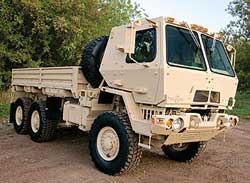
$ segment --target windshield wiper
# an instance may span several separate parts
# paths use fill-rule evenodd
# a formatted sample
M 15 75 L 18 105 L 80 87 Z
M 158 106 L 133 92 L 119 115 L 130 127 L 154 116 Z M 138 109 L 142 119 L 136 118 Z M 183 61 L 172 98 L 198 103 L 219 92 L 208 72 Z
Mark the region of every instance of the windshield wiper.
M 211 52 L 215 52 L 214 51 L 216 44 L 216 34 L 214 34 L 212 45 L 211 49 L 210 47 L 211 51 Z
M 191 28 L 187 22 L 184 22 L 184 23 L 187 27 L 188 28 L 192 38 L 198 48 L 202 48 L 201 47 L 198 40 L 197 39 L 193 32 Z

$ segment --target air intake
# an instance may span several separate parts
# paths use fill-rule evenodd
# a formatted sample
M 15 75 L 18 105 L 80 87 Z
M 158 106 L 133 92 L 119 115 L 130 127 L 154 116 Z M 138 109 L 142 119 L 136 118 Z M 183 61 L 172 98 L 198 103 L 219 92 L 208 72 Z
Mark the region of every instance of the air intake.
M 218 92 L 212 91 L 210 97 L 210 102 L 213 103 L 220 103 L 220 92 Z

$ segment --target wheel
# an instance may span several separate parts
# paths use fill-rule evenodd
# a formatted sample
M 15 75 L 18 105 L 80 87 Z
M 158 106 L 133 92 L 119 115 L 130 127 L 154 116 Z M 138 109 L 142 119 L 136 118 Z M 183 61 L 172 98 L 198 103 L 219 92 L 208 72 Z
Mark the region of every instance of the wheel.
M 10 119 L 14 126 L 15 131 L 20 134 L 26 134 L 28 133 L 29 125 L 29 120 L 28 116 L 30 107 L 32 102 L 32 100 L 28 98 L 18 98 L 14 104 L 13 104 L 10 116 Z
M 36 102 L 35 102 L 31 105 L 29 115 L 30 125 L 29 129 L 30 135 L 32 140 L 36 142 L 45 142 L 53 139 L 55 135 L 57 126 L 57 121 L 49 120 L 47 118 L 46 112 L 46 108 L 44 104 L 42 102 L 38 101 Z
M 138 138 L 133 131 L 127 114 L 119 114 L 111 112 L 107 112 L 98 116 L 95 120 L 92 126 L 90 131 L 89 144 L 90 153 L 92 160 L 97 168 L 101 171 L 109 175 L 122 174 L 129 171 L 133 170 L 139 163 L 142 154 L 142 150 L 138 145 Z
M 102 58 L 105 51 L 106 46 L 108 41 L 108 36 L 102 36 L 92 41 L 87 45 L 83 51 L 83 53 L 80 65 L 82 68 L 83 73 L 88 82 L 93 86 L 91 87 L 97 88 L 100 84 L 103 78 L 99 71 L 99 70 L 101 63 Z
M 176 161 L 183 162 L 191 161 L 195 158 L 204 150 L 206 146 L 206 142 L 192 142 L 190 143 L 176 144 L 164 146 L 162 148 L 163 151 L 168 158 Z

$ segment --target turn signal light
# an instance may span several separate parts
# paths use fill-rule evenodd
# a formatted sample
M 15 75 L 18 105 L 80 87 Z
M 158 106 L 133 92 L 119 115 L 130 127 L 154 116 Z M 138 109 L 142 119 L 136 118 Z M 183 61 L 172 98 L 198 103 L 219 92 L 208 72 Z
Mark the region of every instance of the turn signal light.
M 170 128 L 172 127 L 173 119 L 168 119 L 166 122 L 166 126 Z
M 151 122 L 152 120 L 152 124 L 155 124 L 156 122 L 156 118 L 152 117 Z
M 236 126 L 238 122 L 239 121 L 235 118 L 232 118 L 231 121 L 232 126 Z

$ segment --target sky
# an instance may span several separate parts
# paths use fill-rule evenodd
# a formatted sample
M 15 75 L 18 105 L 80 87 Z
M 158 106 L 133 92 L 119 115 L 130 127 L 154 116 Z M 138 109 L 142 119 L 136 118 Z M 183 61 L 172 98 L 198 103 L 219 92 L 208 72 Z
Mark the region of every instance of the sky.
M 146 14 L 151 18 L 159 17 L 160 16 L 173 17 L 181 21 L 186 21 L 191 24 L 197 24 L 208 28 L 210 32 L 218 32 L 224 28 L 234 18 L 225 11 L 230 1 L 231 0 L 131 0 L 134 2 L 139 3 L 142 8 L 145 9 Z

